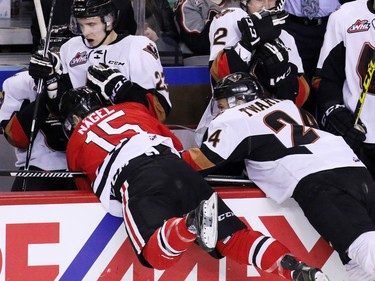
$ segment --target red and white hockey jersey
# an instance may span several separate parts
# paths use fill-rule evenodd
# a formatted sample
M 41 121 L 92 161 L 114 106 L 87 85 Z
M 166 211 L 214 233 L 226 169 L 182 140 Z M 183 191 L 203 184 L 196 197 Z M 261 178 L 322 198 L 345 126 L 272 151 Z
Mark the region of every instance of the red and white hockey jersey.
M 90 182 L 92 183 L 100 173 L 97 170 L 99 166 L 105 170 L 107 165 L 103 161 L 118 145 L 120 148 L 125 141 L 126 143 L 123 148 L 126 152 L 122 153 L 118 159 L 118 163 L 110 163 L 110 165 L 126 165 L 129 160 L 146 152 L 152 147 L 162 143 L 178 150 L 182 150 L 182 145 L 176 136 L 164 125 L 151 115 L 143 104 L 127 102 L 105 108 L 102 108 L 89 115 L 79 123 L 70 138 L 67 148 L 67 156 L 69 169 L 73 171 L 82 171 L 87 174 Z M 108 186 L 107 192 L 110 192 L 111 186 L 110 182 L 116 175 L 117 169 L 111 169 L 110 176 L 107 172 L 105 175 Z M 88 186 L 81 186 L 78 182 L 78 189 L 88 189 Z

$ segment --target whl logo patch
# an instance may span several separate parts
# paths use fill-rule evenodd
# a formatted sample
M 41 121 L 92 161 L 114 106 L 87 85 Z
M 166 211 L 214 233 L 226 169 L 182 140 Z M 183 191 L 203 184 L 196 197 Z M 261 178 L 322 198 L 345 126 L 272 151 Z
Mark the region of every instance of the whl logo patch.
M 86 51 L 82 52 L 78 52 L 69 63 L 70 67 L 73 67 L 78 65 L 85 64 L 88 60 L 88 55 Z
M 370 28 L 370 22 L 369 24 L 368 20 L 357 20 L 353 25 L 348 28 L 347 32 L 350 33 L 355 33 L 359 32 L 368 31 Z

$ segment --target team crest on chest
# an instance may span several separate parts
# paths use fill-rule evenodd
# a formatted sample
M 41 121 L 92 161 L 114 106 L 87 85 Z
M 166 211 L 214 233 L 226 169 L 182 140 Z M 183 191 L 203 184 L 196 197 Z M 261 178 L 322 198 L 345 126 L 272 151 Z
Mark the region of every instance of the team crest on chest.
M 359 32 L 368 31 L 370 28 L 370 22 L 369 24 L 368 20 L 360 20 L 358 19 L 355 23 L 348 28 L 347 32 L 350 33 L 355 33 Z
M 152 45 L 151 43 L 147 45 L 143 50 L 149 53 L 157 60 L 159 57 L 158 52 L 154 45 Z
M 70 67 L 73 67 L 79 65 L 84 64 L 88 61 L 88 57 L 89 57 L 86 51 L 82 52 L 78 52 L 69 63 Z

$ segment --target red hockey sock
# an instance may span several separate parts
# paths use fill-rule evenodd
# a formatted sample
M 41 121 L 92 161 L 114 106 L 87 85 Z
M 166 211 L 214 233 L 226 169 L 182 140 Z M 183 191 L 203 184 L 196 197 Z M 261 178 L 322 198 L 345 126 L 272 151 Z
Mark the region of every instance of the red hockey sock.
M 243 264 L 251 264 L 265 271 L 265 272 L 277 274 L 291 280 L 291 271 L 283 269 L 280 263 L 285 254 L 290 254 L 290 251 L 282 244 L 273 238 L 265 236 L 260 232 L 244 229 L 243 230 L 236 232 L 229 240 L 225 239 L 218 241 L 217 248 L 223 256 L 225 256 Z
M 185 217 L 183 218 L 171 218 L 164 223 L 162 227 L 158 228 L 150 238 L 143 250 L 143 256 L 155 269 L 165 269 L 176 263 L 180 258 L 183 252 L 187 250 L 193 243 L 197 236 L 188 231 L 185 222 Z

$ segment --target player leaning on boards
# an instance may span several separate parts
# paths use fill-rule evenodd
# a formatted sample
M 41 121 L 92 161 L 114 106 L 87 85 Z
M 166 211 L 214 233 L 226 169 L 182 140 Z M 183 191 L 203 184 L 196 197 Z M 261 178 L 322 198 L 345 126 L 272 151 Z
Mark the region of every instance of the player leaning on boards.
M 362 1 L 354 1 L 344 4 L 335 12 L 330 15 L 325 36 L 318 63 L 314 86 L 318 87 L 317 96 L 318 117 L 324 130 L 342 136 L 368 168 L 375 179 L 375 95 L 375 81 L 373 73 L 374 61 L 370 63 L 374 56 L 375 50 L 375 5 L 374 0 Z M 355 119 L 359 116 L 356 110 L 358 102 L 362 103 L 362 97 L 366 97 L 364 101 L 359 121 L 360 129 L 354 128 Z M 373 76 L 371 80 L 369 76 L 371 72 Z
M 164 120 L 170 111 L 171 105 L 162 67 L 158 51 L 155 44 L 145 36 L 135 36 L 123 34 L 117 34 L 114 29 L 118 19 L 118 10 L 111 0 L 74 0 L 71 10 L 71 20 L 70 27 L 72 32 L 78 35 L 62 45 L 60 52 L 62 71 L 60 75 L 58 71 L 60 61 L 49 53 L 49 58 L 43 58 L 38 54 L 33 55 L 30 62 L 29 71 L 32 77 L 45 79 L 49 90 L 58 90 L 50 94 L 50 98 L 60 97 L 65 90 L 86 85 L 87 68 L 91 65 L 98 65 L 102 63 L 118 69 L 129 80 L 147 89 L 153 89 L 153 94 L 148 97 L 153 99 L 154 109 L 157 113 L 160 120 Z M 118 86 L 123 82 L 119 79 Z M 114 102 L 122 102 L 121 99 Z
M 259 232 L 248 229 L 232 212 L 220 198 L 216 198 L 211 187 L 185 162 L 181 159 L 177 150 L 182 149 L 182 145 L 170 130 L 155 118 L 155 114 L 151 109 L 146 98 L 141 102 L 127 102 L 103 108 L 97 92 L 86 87 L 70 90 L 62 97 L 60 109 L 65 119 L 64 126 L 67 136 L 71 134 L 67 149 L 67 157 L 70 170 L 82 171 L 87 174 L 95 192 L 107 210 L 113 215 L 124 217 L 125 226 L 135 251 L 143 265 L 160 269 L 166 269 L 178 261 L 183 253 L 198 239 L 198 244 L 217 258 L 225 256 L 243 264 L 251 264 L 267 272 L 280 275 L 288 279 L 297 281 L 328 280 L 320 270 L 298 262 L 280 242 Z M 111 71 L 104 67 L 90 66 L 88 76 L 89 82 L 103 96 L 107 96 L 112 92 Z M 132 83 L 128 81 L 117 91 L 127 96 L 132 96 L 134 88 L 128 86 Z M 218 215 L 225 218 L 217 221 Z M 223 213 L 233 214 L 228 216 Z
M 306 111 L 299 109 L 292 101 L 265 98 L 265 93 L 256 78 L 246 73 L 235 73 L 224 78 L 218 82 L 213 94 L 221 113 L 209 124 L 207 139 L 200 148 L 193 148 L 183 152 L 182 158 L 204 174 L 234 162 L 244 161 L 248 177 L 269 197 L 280 204 L 291 196 L 297 201 L 312 225 L 333 247 L 339 254 L 345 265 L 351 258 L 351 264 L 345 266 L 349 274 L 354 274 L 351 280 L 375 280 L 375 184 L 364 165 L 342 138 L 318 129 L 315 119 Z M 362 275 L 372 275 L 371 279 L 362 279 Z M 358 268 L 353 272 L 353 264 Z

